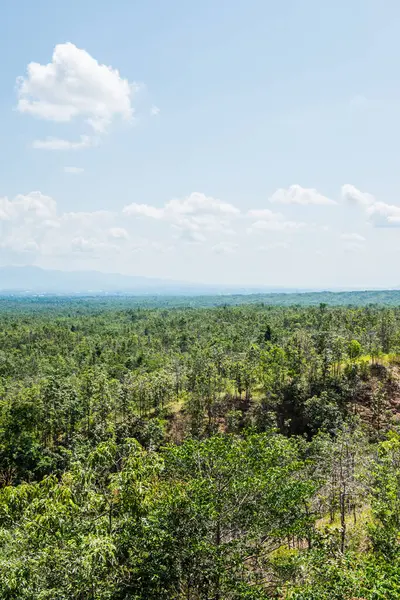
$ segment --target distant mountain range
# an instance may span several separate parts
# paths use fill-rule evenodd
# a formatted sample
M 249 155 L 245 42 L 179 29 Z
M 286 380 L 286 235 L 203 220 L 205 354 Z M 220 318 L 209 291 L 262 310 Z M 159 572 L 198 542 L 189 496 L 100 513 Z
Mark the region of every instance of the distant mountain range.
M 100 294 L 175 295 L 228 294 L 236 294 L 284 292 L 291 293 L 301 291 L 296 289 L 264 287 L 249 287 L 197 284 L 188 282 L 175 281 L 137 276 L 129 276 L 116 273 L 104 273 L 96 271 L 70 271 L 48 270 L 37 267 L 27 266 L 11 266 L 7 267 L 0 267 L 0 293 L 7 294 L 11 293 L 26 294 Z

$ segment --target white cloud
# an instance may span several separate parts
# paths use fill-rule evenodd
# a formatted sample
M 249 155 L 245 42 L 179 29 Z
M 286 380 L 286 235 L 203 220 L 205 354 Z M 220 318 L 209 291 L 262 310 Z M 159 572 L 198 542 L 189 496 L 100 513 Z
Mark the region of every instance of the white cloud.
M 367 208 L 367 215 L 375 227 L 400 227 L 400 206 L 394 205 L 389 204 L 381 202 L 375 202 Z
M 40 252 L 41 244 L 42 240 L 52 231 L 57 220 L 57 207 L 55 201 L 50 197 L 38 191 L 25 194 L 20 194 L 10 201 L 7 197 L 0 198 L 0 247 L 17 253 L 35 253 Z
M 56 214 L 56 203 L 51 197 L 44 195 L 40 191 L 35 191 L 25 195 L 19 194 L 11 201 L 6 197 L 0 198 L 0 221 L 4 221 L 15 222 L 23 220 L 28 221 L 38 220 L 43 221 L 50 220 L 54 218 Z
M 279 212 L 275 212 L 269 209 L 252 209 L 247 212 L 247 216 L 256 219 L 247 230 L 247 233 L 251 234 L 257 231 L 262 231 L 281 232 L 292 233 L 307 228 L 315 229 L 317 226 L 313 223 L 309 223 L 298 221 L 288 220 L 285 215 Z M 285 191 L 279 189 L 276 193 Z M 291 189 L 299 186 L 291 186 Z
M 213 252 L 217 254 L 227 255 L 232 254 L 235 252 L 238 247 L 238 245 L 234 243 L 225 242 L 221 242 L 216 244 L 212 247 Z
M 67 167 L 64 167 L 64 172 L 71 174 L 79 174 L 83 172 L 84 170 L 84 169 L 80 167 L 76 167 L 71 166 Z
M 343 200 L 348 203 L 357 205 L 362 206 L 368 206 L 374 203 L 375 201 L 374 197 L 370 194 L 363 192 L 359 191 L 355 186 L 348 184 L 344 184 L 341 189 L 341 195 Z
M 101 211 L 85 212 L 83 211 L 63 213 L 57 217 L 59 224 L 63 231 L 69 236 L 97 237 L 99 236 L 106 239 L 115 219 L 115 215 L 111 211 L 99 210 Z
M 204 238 L 204 232 L 220 231 L 225 233 L 232 234 L 231 221 L 240 215 L 240 210 L 231 204 L 198 192 L 194 192 L 182 199 L 173 199 L 169 201 L 161 208 L 146 204 L 133 203 L 124 207 L 123 213 L 127 215 L 146 218 L 155 220 L 164 221 L 180 231 L 191 232 L 186 234 L 186 237 L 200 241 L 200 238 Z
M 267 221 L 263 220 L 260 220 L 253 223 L 247 232 L 251 233 L 257 230 L 260 231 L 266 231 L 285 232 L 290 233 L 298 231 L 304 228 L 308 225 L 303 222 L 292 221 L 278 220 L 271 220 Z
M 125 240 L 129 238 L 129 235 L 125 228 L 118 227 L 114 227 L 109 230 L 109 235 L 111 238 L 116 239 Z
M 173 199 L 167 202 L 162 208 L 158 208 L 151 205 L 133 203 L 124 207 L 123 212 L 130 215 L 137 215 L 157 219 L 161 219 L 173 221 L 178 217 L 184 216 L 205 215 L 226 215 L 231 216 L 240 214 L 240 210 L 228 203 L 219 200 L 212 197 L 208 197 L 201 193 L 194 192 L 182 199 Z
M 269 199 L 271 203 L 302 205 L 333 205 L 337 203 L 333 200 L 320 194 L 317 190 L 310 188 L 304 188 L 299 185 L 295 184 L 286 189 L 278 189 Z
M 175 214 L 186 215 L 206 214 L 235 216 L 241 212 L 233 205 L 197 192 L 193 192 L 188 196 L 182 199 L 174 199 L 169 201 L 165 206 L 165 213 L 171 215 Z
M 0 197 L 0 260 L 28 263 L 54 268 L 97 268 L 101 264 L 102 269 L 115 270 L 132 268 L 132 255 L 142 252 L 144 260 L 152 260 L 151 257 L 160 256 L 171 250 L 171 244 L 164 240 L 147 238 L 142 232 L 128 227 L 134 223 L 124 217 L 122 212 L 112 212 L 108 210 L 63 212 L 58 209 L 54 199 L 39 192 L 32 192 L 28 194 L 21 194 L 12 199 Z M 187 233 L 187 241 L 204 241 L 199 232 Z
M 159 115 L 160 111 L 160 108 L 156 106 L 153 105 L 150 112 L 152 116 L 156 116 Z
M 39 246 L 34 239 L 26 239 L 24 235 L 18 235 L 18 233 L 15 235 L 9 235 L 2 238 L 0 242 L 0 248 L 4 250 L 5 249 L 13 251 L 13 252 L 26 254 L 37 253 L 39 249 Z
M 340 235 L 341 239 L 342 239 L 346 241 L 353 242 L 365 242 L 367 239 L 363 236 L 359 234 L 355 233 L 344 233 Z
M 314 223 L 307 223 L 298 221 L 288 220 L 286 218 L 282 213 L 273 211 L 269 209 L 254 209 L 247 212 L 247 216 L 256 219 L 247 230 L 247 233 L 253 233 L 256 231 L 262 231 L 281 232 L 292 233 L 308 227 L 309 228 L 317 228 Z
M 32 192 L 11 198 L 0 198 L 0 257 L 14 260 L 55 267 L 69 265 L 95 269 L 100 259 L 103 267 L 112 270 L 117 264 L 129 269 L 130 257 L 135 253 L 142 251 L 141 261 L 152 261 L 170 251 L 176 252 L 183 251 L 184 244 L 207 244 L 212 252 L 223 254 L 234 252 L 237 244 L 224 242 L 220 234 L 221 228 L 228 226 L 231 218 L 236 218 L 239 211 L 230 205 L 216 199 L 197 194 L 178 200 L 168 202 L 155 213 L 146 204 L 132 209 L 135 215 L 146 215 L 147 221 L 167 225 L 164 238 L 158 229 L 148 235 L 144 233 L 145 228 L 135 219 L 127 219 L 124 212 L 112 212 L 108 210 L 63 212 L 58 209 L 54 199 L 40 192 Z M 219 240 L 211 233 L 218 232 Z M 158 219 L 161 213 L 163 220 Z
M 118 251 L 118 247 L 105 242 L 99 240 L 95 238 L 86 238 L 82 236 L 75 236 L 71 241 L 71 248 L 72 252 L 85 253 L 96 255 L 100 251 L 104 250 L 109 251 L 111 250 Z
M 83 118 L 95 132 L 104 132 L 115 118 L 119 117 L 127 121 L 131 120 L 133 116 L 132 98 L 136 87 L 122 78 L 117 70 L 98 62 L 87 51 L 77 48 L 72 42 L 55 45 L 51 62 L 43 65 L 32 61 L 28 66 L 26 76 L 17 78 L 18 102 L 17 107 L 19 111 L 42 119 L 59 122 L 69 122 L 77 118 Z
M 123 213 L 130 216 L 140 216 L 155 219 L 164 219 L 164 211 L 162 208 L 158 208 L 147 204 L 141 204 L 133 203 L 128 205 L 123 208 Z
M 395 228 L 400 227 L 400 206 L 377 201 L 374 196 L 368 193 L 362 192 L 353 186 L 348 184 L 347 184 L 342 187 L 342 198 L 349 203 L 357 205 L 364 210 L 367 217 L 371 224 L 378 228 Z
M 71 253 L 84 252 L 88 255 L 101 252 L 108 253 L 117 252 L 123 237 L 123 233 L 117 229 L 113 233 L 113 222 L 115 215 L 108 211 L 82 212 L 59 213 L 54 199 L 37 191 L 26 194 L 19 194 L 14 199 L 0 198 L 0 248 L 16 253 L 33 253 L 37 256 L 67 256 Z
M 62 218 L 74 221 L 74 225 L 77 221 L 86 223 L 93 222 L 93 220 L 102 221 L 106 221 L 114 214 L 110 211 L 106 210 L 91 211 L 93 212 L 86 211 L 82 211 L 63 213 Z
M 194 193 L 182 198 L 169 200 L 161 206 L 133 203 L 120 212 L 113 212 L 108 210 L 63 212 L 58 209 L 54 199 L 40 192 L 19 195 L 12 199 L 0 198 L 0 248 L 17 255 L 29 253 L 33 261 L 52 263 L 78 260 L 80 265 L 90 266 L 90 260 L 102 260 L 104 265 L 129 264 L 129 256 L 141 249 L 144 255 L 164 255 L 164 248 L 170 248 L 172 243 L 178 261 L 185 255 L 184 243 L 207 245 L 211 252 L 217 254 L 230 254 L 236 251 L 238 241 L 246 234 L 246 226 L 250 225 L 249 233 L 261 233 L 261 240 L 255 235 L 253 250 L 261 242 L 270 244 L 270 248 L 280 249 L 288 247 L 284 239 L 290 234 L 313 227 L 313 225 L 288 219 L 284 214 L 267 209 L 259 210 L 254 209 L 243 213 L 231 203 L 200 193 Z M 251 246 L 252 240 L 246 238 L 246 245 Z M 155 247 L 154 242 L 162 243 L 160 247 Z M 236 237 L 227 237 L 234 232 Z M 73 172 L 80 167 L 71 168 Z
M 79 141 L 75 141 L 75 142 L 63 139 L 57 138 L 49 137 L 43 140 L 36 140 L 32 143 L 32 147 L 36 149 L 47 150 L 75 150 L 84 149 L 96 145 L 97 141 L 95 139 L 88 136 L 82 135 Z

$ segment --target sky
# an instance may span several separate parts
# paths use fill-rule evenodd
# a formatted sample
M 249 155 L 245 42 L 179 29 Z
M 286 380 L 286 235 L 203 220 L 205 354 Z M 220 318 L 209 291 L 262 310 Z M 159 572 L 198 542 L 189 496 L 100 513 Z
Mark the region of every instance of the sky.
M 400 271 L 397 258 L 400 248 L 400 2 L 396 0 L 273 0 L 114 0 L 71 0 L 57 3 L 46 0 L 3 0 L 0 24 L 0 52 L 3 57 L 0 84 L 0 265 L 32 265 L 63 270 L 95 270 L 202 283 L 313 288 L 376 288 L 400 286 Z

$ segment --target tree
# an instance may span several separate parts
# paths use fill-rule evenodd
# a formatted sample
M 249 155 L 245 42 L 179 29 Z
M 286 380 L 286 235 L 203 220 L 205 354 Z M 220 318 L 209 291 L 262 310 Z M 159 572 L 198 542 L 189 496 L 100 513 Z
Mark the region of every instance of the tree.
M 305 506 L 313 491 L 313 483 L 299 476 L 303 468 L 296 442 L 291 442 L 280 436 L 253 435 L 244 439 L 234 436 L 217 436 L 201 442 L 192 440 L 177 448 L 171 448 L 166 458 L 168 479 L 183 483 L 185 493 L 179 514 L 186 514 L 187 524 L 181 521 L 179 529 L 179 545 L 178 560 L 182 563 L 183 590 L 191 589 L 201 597 L 217 599 L 235 598 L 234 591 L 240 583 L 250 587 L 264 583 L 267 570 L 267 559 L 269 552 L 289 536 L 307 537 L 313 523 Z
M 396 554 L 400 548 L 398 542 L 400 531 L 400 436 L 393 432 L 388 439 L 379 444 L 377 456 L 372 466 L 371 481 L 371 501 L 374 520 L 371 529 L 371 538 L 375 549 L 389 558 Z
M 359 357 L 360 357 L 362 353 L 362 349 L 361 344 L 356 340 L 354 339 L 349 342 L 348 346 L 347 351 L 349 358 L 353 361 Z

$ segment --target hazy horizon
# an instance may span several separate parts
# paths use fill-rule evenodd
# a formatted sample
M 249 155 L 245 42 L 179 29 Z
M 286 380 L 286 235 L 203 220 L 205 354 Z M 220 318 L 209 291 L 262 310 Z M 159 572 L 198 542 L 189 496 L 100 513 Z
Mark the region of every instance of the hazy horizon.
M 189 279 L 185 280 L 177 280 L 170 278 L 156 278 L 95 270 L 55 269 L 44 269 L 40 267 L 29 265 L 9 265 L 0 267 L 0 291 L 20 291 L 32 289 L 31 285 L 33 281 L 36 290 L 46 291 L 50 293 L 60 286 L 73 292 L 92 286 L 94 281 L 97 286 L 101 286 L 102 282 L 109 293 L 125 291 L 134 293 L 135 286 L 139 292 L 150 293 L 158 289 L 155 293 L 169 293 L 168 290 L 182 290 L 197 295 L 204 293 L 243 294 L 249 294 L 289 293 L 287 294 L 330 292 L 395 291 L 399 290 L 400 285 L 395 285 L 386 288 L 362 286 L 356 287 L 311 287 L 281 286 L 271 283 L 266 285 L 252 284 L 244 285 L 239 282 L 234 282 L 223 284 L 208 282 L 197 282 Z M 75 279 L 65 279 L 64 275 L 75 276 Z M 58 282 L 54 283 L 54 275 L 59 276 Z M 42 276 L 38 281 L 36 275 Z M 6 283 L 3 277 L 6 273 Z M 35 279 L 28 279 L 33 275 Z M 77 289 L 74 291 L 74 283 Z

